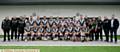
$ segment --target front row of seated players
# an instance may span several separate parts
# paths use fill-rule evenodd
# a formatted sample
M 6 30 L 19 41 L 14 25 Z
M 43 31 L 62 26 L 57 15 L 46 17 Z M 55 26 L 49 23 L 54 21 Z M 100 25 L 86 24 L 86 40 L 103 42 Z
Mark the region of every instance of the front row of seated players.
M 38 26 L 37 27 L 36 23 L 34 23 L 33 27 L 25 27 L 26 35 L 27 35 L 25 39 L 30 40 L 75 40 L 73 41 L 78 40 L 80 40 L 80 38 L 84 38 L 86 37 L 85 33 L 87 32 L 86 29 L 83 28 L 81 31 L 79 26 L 73 26 L 75 27 L 68 26 L 67 28 L 64 26 L 62 26 L 58 28 L 57 26 L 52 26 L 51 28 L 48 24 L 46 28 L 42 28 L 44 27 L 42 25 Z M 86 39 L 82 39 L 84 40 Z
M 88 41 L 88 39 L 90 39 L 88 34 L 89 34 L 88 28 L 85 24 L 85 21 L 81 26 L 80 22 L 76 21 L 72 19 L 68 19 L 70 18 L 66 19 L 62 18 L 60 19 L 56 18 L 58 19 L 49 18 L 51 19 L 46 19 L 46 17 L 45 17 L 42 19 L 39 18 L 39 15 L 36 20 L 33 20 L 31 16 L 29 21 L 29 19 L 27 19 L 26 23 L 25 32 L 25 36 L 26 34 L 25 40 L 70 40 L 77 41 L 82 40 L 82 41 L 86 40 L 86 37 Z M 87 34 L 87 37 L 86 36 Z

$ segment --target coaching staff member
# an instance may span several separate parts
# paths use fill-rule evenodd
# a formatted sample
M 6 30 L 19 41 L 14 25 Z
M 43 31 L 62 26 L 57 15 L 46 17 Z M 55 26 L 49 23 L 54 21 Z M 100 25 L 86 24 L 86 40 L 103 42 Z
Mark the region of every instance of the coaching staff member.
M 9 35 L 10 27 L 10 23 L 11 23 L 9 19 L 9 17 L 5 17 L 5 18 L 2 22 L 2 26 L 1 27 L 4 33 L 4 40 L 2 41 L 6 41 L 6 37 L 8 37 L 8 41 L 10 41 L 10 33 Z M 7 35 L 9 36 L 6 36 Z
M 103 38 L 102 34 L 103 24 L 103 20 L 102 22 L 101 17 L 100 15 L 97 21 L 97 33 L 96 31 L 97 35 L 97 40 L 99 40 L 99 37 L 102 42 Z
M 110 26 L 110 21 L 105 15 L 103 22 L 103 29 L 105 34 L 106 40 L 104 41 L 109 42 L 109 38 Z
M 19 38 L 21 34 L 21 39 L 23 42 L 24 30 L 25 24 L 24 17 L 20 17 L 20 18 L 18 22 L 18 38 L 17 36 L 19 42 Z
M 18 22 L 16 18 L 14 16 L 11 21 L 11 38 L 12 40 L 14 35 L 15 35 L 15 39 L 17 39 L 17 32 Z
M 110 34 L 111 32 L 110 37 L 111 42 L 113 42 L 113 35 L 115 39 L 115 43 L 117 43 L 117 31 L 119 26 L 119 22 L 117 18 L 116 20 L 113 14 L 112 17 L 112 19 L 110 21 L 111 26 L 110 24 L 111 28 L 110 26 Z

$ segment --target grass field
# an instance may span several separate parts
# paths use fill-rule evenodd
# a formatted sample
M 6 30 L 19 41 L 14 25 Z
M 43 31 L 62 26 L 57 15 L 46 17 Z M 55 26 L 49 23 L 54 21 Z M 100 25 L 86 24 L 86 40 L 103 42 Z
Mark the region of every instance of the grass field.
M 1 46 L 0 49 L 40 49 L 40 52 L 120 52 L 120 46 Z
M 120 46 L 0 46 L 0 49 L 40 49 L 40 52 L 120 52 Z M 120 36 L 118 36 L 118 39 L 120 39 Z M 1 39 L 3 36 L 0 36 Z

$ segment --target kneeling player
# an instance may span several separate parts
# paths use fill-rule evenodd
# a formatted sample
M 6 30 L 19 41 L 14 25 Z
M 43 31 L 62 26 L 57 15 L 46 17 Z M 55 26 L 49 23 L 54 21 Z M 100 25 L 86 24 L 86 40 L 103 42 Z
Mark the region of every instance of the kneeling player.
M 86 26 L 85 31 L 86 41 L 89 41 L 90 39 L 90 34 L 89 33 L 90 29 L 87 27 Z
M 81 37 L 80 32 L 80 27 L 79 26 L 75 26 L 73 32 L 73 41 L 80 41 L 80 35 Z
M 52 28 L 52 36 L 53 40 L 58 40 L 58 28 L 56 26 Z
M 39 28 L 37 26 L 35 22 L 34 25 L 32 28 L 32 40 L 36 40 L 37 38 Z
M 51 29 L 49 25 L 47 25 L 46 32 L 47 40 L 52 40 L 52 38 Z
M 87 41 L 89 37 L 88 38 L 89 32 L 87 27 L 86 27 L 84 28 L 83 28 L 80 30 L 81 34 L 81 40 L 82 42 Z
M 64 26 L 63 26 L 59 28 L 59 40 L 64 40 L 65 28 Z
M 70 39 L 68 30 L 65 30 L 64 36 L 65 40 L 69 40 Z
M 38 37 L 37 39 L 42 40 L 42 37 L 44 37 L 44 33 L 43 35 L 44 31 L 44 27 L 43 29 L 42 25 L 40 25 Z
M 47 38 L 47 34 L 48 34 L 45 29 L 44 32 L 42 36 L 42 40 L 49 40 Z
M 73 27 L 70 25 L 71 26 L 67 27 L 68 33 L 68 40 L 72 40 L 73 33 L 72 30 L 73 32 Z
M 25 28 L 25 33 L 26 37 L 25 35 L 25 41 L 31 40 L 31 30 L 30 26 L 26 27 Z

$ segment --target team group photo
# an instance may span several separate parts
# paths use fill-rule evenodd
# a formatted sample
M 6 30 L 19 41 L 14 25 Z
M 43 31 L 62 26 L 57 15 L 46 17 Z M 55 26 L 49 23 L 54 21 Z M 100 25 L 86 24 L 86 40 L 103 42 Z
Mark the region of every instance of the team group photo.
M 113 42 L 117 43 L 117 31 L 119 27 L 119 22 L 117 18 L 116 19 L 115 14 L 113 14 L 111 15 L 111 19 L 107 19 L 109 18 L 106 16 L 90 17 L 88 17 L 84 15 L 77 13 L 76 16 L 71 17 L 57 16 L 56 17 L 52 16 L 37 16 L 36 13 L 33 13 L 32 16 L 16 16 L 18 17 L 14 16 L 10 17 L 8 16 L 3 18 L 5 19 L 2 21 L 1 28 L 2 29 L 4 33 L 4 37 L 3 39 L 4 43 L 6 41 L 10 41 L 14 40 L 19 41 L 38 41 L 45 40 L 62 41 L 71 41 L 76 42 L 76 41 L 80 42 L 79 41 L 83 42 L 92 41 L 98 41 Z M 104 18 L 103 20 L 100 18 Z M 103 38 L 104 36 L 104 40 Z
M 0 52 L 120 52 L 120 8 L 120 1 L 118 0 L 73 0 L 49 0 L 50 1 L 46 0 L 0 0 Z

